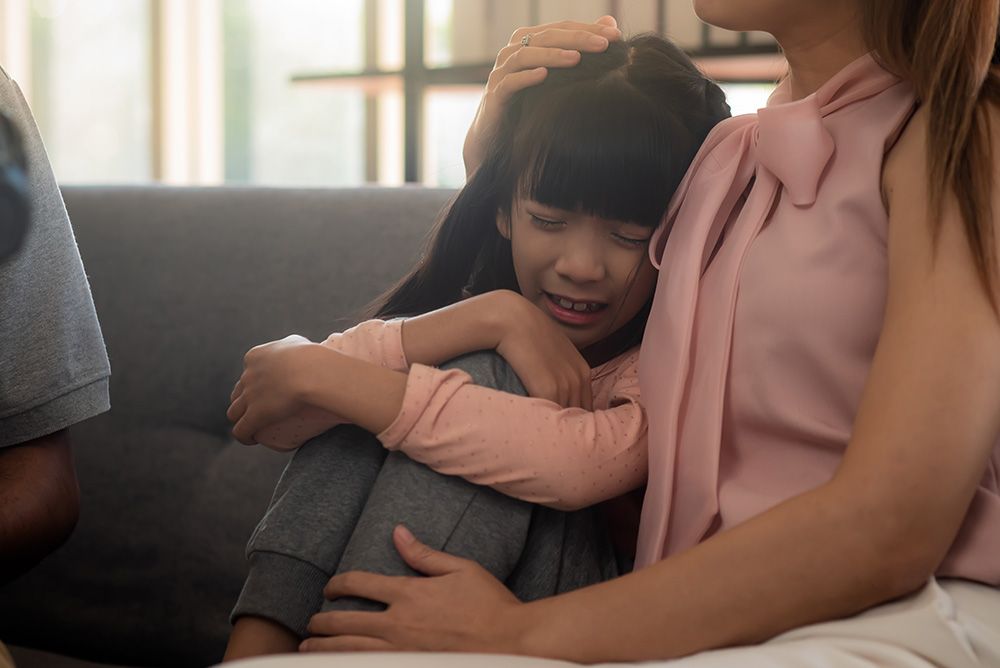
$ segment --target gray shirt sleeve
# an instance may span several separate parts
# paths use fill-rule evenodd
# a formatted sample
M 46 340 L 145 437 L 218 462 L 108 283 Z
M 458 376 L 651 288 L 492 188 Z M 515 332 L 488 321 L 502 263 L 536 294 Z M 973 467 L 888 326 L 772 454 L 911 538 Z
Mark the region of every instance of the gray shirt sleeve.
M 0 68 L 0 110 L 14 122 L 24 142 L 28 161 L 32 212 L 30 228 L 20 252 L 0 263 L 0 448 L 50 434 L 109 409 L 108 382 L 110 368 L 91 293 L 68 216 L 37 128 L 18 86 Z

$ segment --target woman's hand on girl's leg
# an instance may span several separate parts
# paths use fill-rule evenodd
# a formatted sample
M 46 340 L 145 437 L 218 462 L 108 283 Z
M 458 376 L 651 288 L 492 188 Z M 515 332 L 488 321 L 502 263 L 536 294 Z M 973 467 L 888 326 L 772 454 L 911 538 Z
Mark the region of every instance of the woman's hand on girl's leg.
M 324 612 L 313 616 L 308 628 L 313 636 L 300 645 L 300 651 L 459 651 L 516 654 L 521 633 L 518 628 L 518 611 L 522 604 L 502 584 L 474 562 L 431 549 L 414 538 L 408 530 L 399 525 L 393 533 L 393 540 L 402 557 L 412 568 L 429 576 L 425 578 L 394 577 L 358 572 L 345 573 L 332 578 L 323 593 L 329 598 L 350 596 L 382 601 L 390 607 L 384 612 Z
M 581 52 L 602 52 L 607 48 L 609 41 L 619 39 L 622 35 L 613 16 L 604 16 L 591 24 L 567 21 L 520 28 L 513 33 L 509 42 L 498 54 L 476 116 L 467 135 L 463 151 L 467 176 L 471 176 L 481 163 L 490 139 L 498 124 L 507 100 L 515 92 L 540 83 L 545 79 L 548 67 L 573 67 L 579 62 Z

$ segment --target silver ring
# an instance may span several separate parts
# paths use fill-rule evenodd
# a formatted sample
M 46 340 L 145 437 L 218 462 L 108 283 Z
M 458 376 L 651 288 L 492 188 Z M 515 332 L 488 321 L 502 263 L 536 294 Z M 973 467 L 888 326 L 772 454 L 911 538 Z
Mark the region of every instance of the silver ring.
M 530 46 L 530 42 L 534 34 L 528 33 L 521 39 L 520 43 L 522 47 Z

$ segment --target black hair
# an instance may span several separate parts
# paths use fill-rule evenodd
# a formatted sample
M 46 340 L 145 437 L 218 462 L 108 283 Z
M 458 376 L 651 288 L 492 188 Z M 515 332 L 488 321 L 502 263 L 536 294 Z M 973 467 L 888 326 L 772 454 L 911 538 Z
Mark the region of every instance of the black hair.
M 714 125 L 731 114 L 721 88 L 703 76 L 681 50 L 663 37 L 648 34 L 612 43 L 604 53 L 584 54 L 576 68 L 551 68 L 543 83 L 513 94 L 479 168 L 448 206 L 432 231 L 425 252 L 410 273 L 376 302 L 370 311 L 379 318 L 425 313 L 474 295 L 500 289 L 518 290 L 510 243 L 497 229 L 498 216 L 510 217 L 514 197 L 526 196 L 544 205 L 654 228 L 659 224 L 676 189 L 703 140 Z M 648 304 L 614 336 L 616 355 L 639 343 L 648 313 Z

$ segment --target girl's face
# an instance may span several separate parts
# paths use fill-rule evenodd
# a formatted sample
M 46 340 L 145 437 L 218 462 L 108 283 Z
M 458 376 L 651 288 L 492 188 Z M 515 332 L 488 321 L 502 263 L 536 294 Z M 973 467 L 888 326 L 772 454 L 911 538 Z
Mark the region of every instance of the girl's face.
M 514 202 L 510 222 L 498 218 L 500 233 L 511 240 L 515 272 L 522 294 L 549 315 L 562 329 L 579 350 L 601 341 L 630 321 L 648 301 L 655 286 L 656 271 L 648 259 L 647 246 L 653 230 L 642 226 L 545 206 L 528 199 L 519 198 Z

